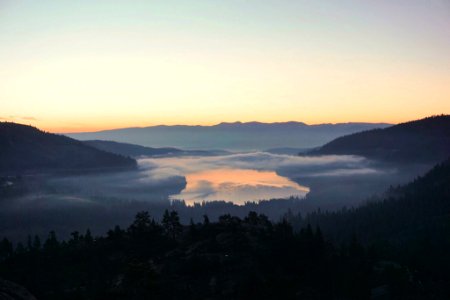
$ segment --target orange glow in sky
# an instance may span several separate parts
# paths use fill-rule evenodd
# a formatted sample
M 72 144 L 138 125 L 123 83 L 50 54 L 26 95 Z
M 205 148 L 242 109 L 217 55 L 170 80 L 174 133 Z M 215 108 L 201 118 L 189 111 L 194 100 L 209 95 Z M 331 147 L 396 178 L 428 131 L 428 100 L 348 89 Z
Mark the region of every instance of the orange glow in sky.
M 0 120 L 29 124 L 54 132 L 74 132 L 164 124 L 213 125 L 221 122 L 248 121 L 272 122 L 301 121 L 309 124 L 347 122 L 382 122 L 397 123 L 433 115 L 450 113 L 450 8 L 446 2 L 437 0 L 361 1 L 254 1 L 177 1 L 168 5 L 163 1 L 4 1 L 0 5 Z

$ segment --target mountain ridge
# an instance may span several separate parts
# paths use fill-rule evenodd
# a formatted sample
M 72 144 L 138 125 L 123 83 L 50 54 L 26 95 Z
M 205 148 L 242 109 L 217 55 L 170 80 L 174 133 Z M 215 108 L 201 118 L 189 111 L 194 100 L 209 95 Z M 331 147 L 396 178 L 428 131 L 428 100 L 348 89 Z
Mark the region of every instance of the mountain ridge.
M 68 135 L 88 133 L 96 133 L 113 131 L 128 130 L 138 129 L 161 128 L 217 128 L 224 127 L 243 126 L 256 125 L 269 126 L 292 125 L 310 127 L 338 126 L 340 125 L 344 126 L 357 125 L 364 125 L 382 126 L 382 127 L 395 125 L 394 124 L 383 122 L 340 122 L 334 123 L 330 122 L 326 123 L 310 124 L 298 121 L 274 122 L 270 122 L 250 121 L 246 122 L 238 121 L 232 122 L 221 122 L 216 124 L 210 125 L 197 125 L 175 124 L 173 125 L 161 124 L 145 126 L 140 126 L 124 127 L 108 129 L 89 131 L 84 132 L 78 131 L 61 133 L 59 134 Z
M 384 123 L 350 123 L 330 124 L 308 125 L 298 122 L 270 123 L 253 122 L 241 123 L 223 123 L 211 126 L 171 125 L 163 125 L 135 128 L 137 127 L 106 130 L 102 131 L 77 133 L 68 133 L 64 135 L 81 140 L 108 140 L 157 148 L 164 147 L 179 148 L 189 150 L 203 150 L 218 149 L 236 151 L 245 151 L 262 150 L 281 147 L 302 148 L 310 148 L 319 146 L 339 136 L 364 130 L 389 126 Z
M 115 142 L 116 141 L 94 140 L 86 140 L 88 141 L 83 141 L 83 143 L 95 148 L 108 152 L 114 153 L 119 155 L 133 157 L 150 156 L 148 157 L 163 156 L 188 156 L 186 155 L 195 156 L 200 155 L 205 156 L 209 156 L 221 154 L 226 154 L 226 151 L 221 151 L 191 150 L 186 150 L 170 147 L 166 147 L 158 148 L 143 146 L 135 144 Z

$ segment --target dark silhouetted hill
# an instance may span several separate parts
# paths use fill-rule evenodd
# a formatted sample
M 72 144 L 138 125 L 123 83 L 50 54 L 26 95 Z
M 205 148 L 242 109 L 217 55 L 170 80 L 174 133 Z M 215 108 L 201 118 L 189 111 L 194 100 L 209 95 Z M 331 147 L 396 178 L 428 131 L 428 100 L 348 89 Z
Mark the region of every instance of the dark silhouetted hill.
M 406 185 L 390 188 L 383 200 L 373 201 L 357 208 L 346 209 L 336 212 L 327 212 L 319 211 L 303 216 L 298 216 L 291 218 L 294 227 L 300 229 L 307 225 L 320 226 L 325 236 L 338 243 L 347 242 L 357 239 L 370 248 L 372 255 L 377 256 L 383 260 L 382 265 L 396 268 L 401 265 L 408 266 L 411 276 L 408 284 L 415 280 L 420 283 L 420 288 L 415 293 L 428 289 L 435 295 L 415 296 L 419 299 L 445 299 L 449 297 L 450 292 L 447 288 L 450 283 L 450 212 L 450 158 L 432 168 L 429 172 Z M 446 287 L 446 292 L 442 291 L 435 293 L 441 287 Z M 392 299 L 417 299 L 413 298 L 393 297 Z
M 374 159 L 392 162 L 422 162 L 435 163 L 446 159 L 450 154 L 450 115 L 441 115 L 404 123 L 383 129 L 374 129 L 345 136 L 338 138 L 309 153 L 312 154 L 324 155 L 331 154 L 344 154 L 359 155 Z
M 136 161 L 130 158 L 99 150 L 89 146 L 79 141 L 64 136 L 44 132 L 34 127 L 8 122 L 2 122 L 0 125 L 0 173 L 5 174 L 38 173 L 54 171 L 88 171 L 130 168 L 136 167 Z
M 450 239 L 444 237 L 450 232 L 450 158 L 434 167 L 427 173 L 408 184 L 397 187 L 391 187 L 382 201 L 371 201 L 361 207 L 334 212 L 320 212 L 312 213 L 302 220 L 302 224 L 297 225 L 299 229 L 306 224 L 318 225 L 326 232 L 340 240 L 349 239 L 354 233 L 362 240 L 373 242 L 383 240 L 396 243 L 420 239 L 437 242 L 441 239 L 446 242 L 450 250 Z
M 168 147 L 158 148 L 148 147 L 134 144 L 115 142 L 116 141 L 93 140 L 87 140 L 89 141 L 84 141 L 84 143 L 95 148 L 105 151 L 121 155 L 133 157 L 148 156 L 168 156 L 199 155 L 206 156 L 222 154 L 226 154 L 226 151 L 217 151 L 195 150 L 184 150 L 176 148 Z

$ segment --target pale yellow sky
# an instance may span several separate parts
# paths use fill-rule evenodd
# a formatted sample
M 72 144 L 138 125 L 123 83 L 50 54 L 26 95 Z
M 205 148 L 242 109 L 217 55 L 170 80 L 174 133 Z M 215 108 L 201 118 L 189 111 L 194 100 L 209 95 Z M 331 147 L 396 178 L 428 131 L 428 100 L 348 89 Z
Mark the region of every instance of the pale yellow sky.
M 393 6 L 388 2 L 343 1 L 340 5 L 328 0 L 317 6 L 307 1 L 282 1 L 274 7 L 276 1 L 232 1 L 228 4 L 211 1 L 195 1 L 195 8 L 174 0 L 177 5 L 167 5 L 144 2 L 93 2 L 44 1 L 37 5 L 34 1 L 7 2 L 0 7 L 0 119 L 29 124 L 54 132 L 67 132 L 162 124 L 213 124 L 225 121 L 251 121 L 272 122 L 293 120 L 309 123 L 348 122 L 352 121 L 396 123 L 442 113 L 450 113 L 450 11 L 443 1 L 431 1 L 426 5 L 419 1 L 404 1 L 405 7 Z

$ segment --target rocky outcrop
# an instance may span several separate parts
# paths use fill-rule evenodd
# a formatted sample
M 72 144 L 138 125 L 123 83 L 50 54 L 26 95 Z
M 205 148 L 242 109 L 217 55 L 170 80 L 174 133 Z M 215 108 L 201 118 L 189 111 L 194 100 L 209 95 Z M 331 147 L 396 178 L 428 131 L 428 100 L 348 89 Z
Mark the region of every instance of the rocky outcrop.
M 28 290 L 21 286 L 12 282 L 0 279 L 0 300 L 36 300 L 36 299 Z

